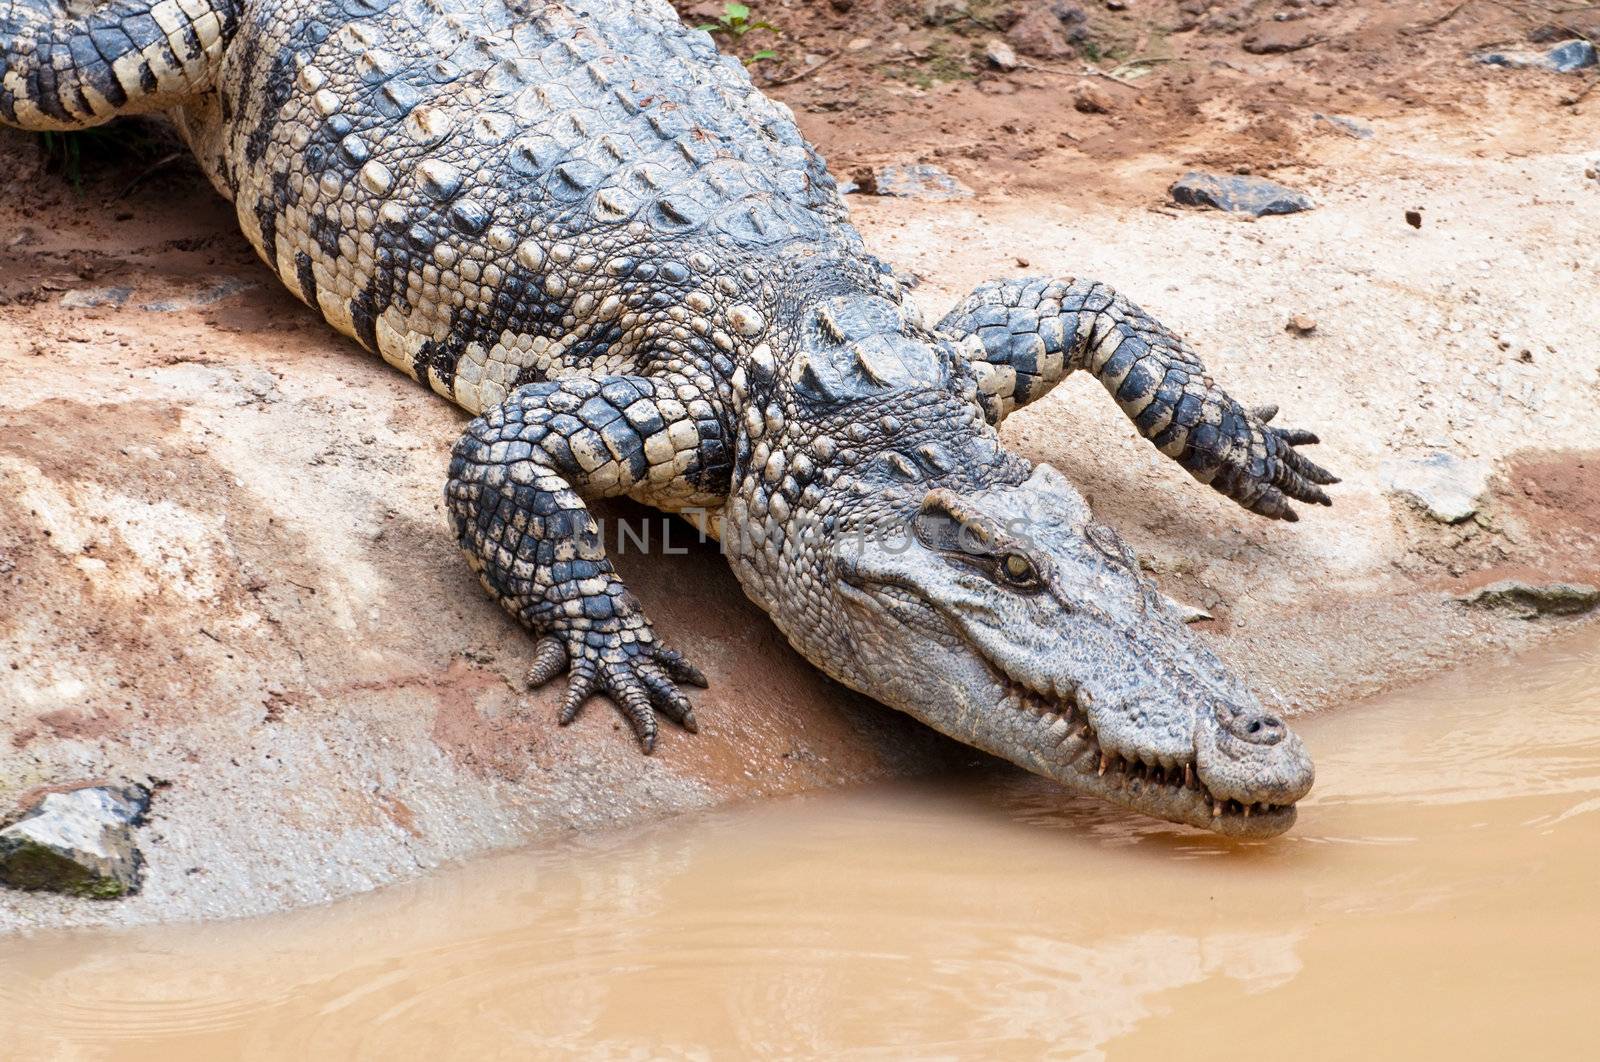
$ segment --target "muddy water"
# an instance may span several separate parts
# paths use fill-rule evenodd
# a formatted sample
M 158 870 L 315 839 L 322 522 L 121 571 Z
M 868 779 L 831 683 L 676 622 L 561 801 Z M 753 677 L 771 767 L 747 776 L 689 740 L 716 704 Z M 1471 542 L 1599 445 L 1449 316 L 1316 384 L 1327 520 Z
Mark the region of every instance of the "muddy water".
M 1592 635 L 1517 663 L 1489 666 L 1301 725 L 1319 760 L 1319 785 L 1289 837 L 1246 847 L 1134 820 L 1061 795 L 1045 783 L 997 771 L 809 797 L 665 823 L 484 861 L 328 909 L 212 927 L 43 935 L 0 945 L 0 1057 L 179 1059 L 310 1057 L 741 1057 L 745 1056 L 1235 1058 L 1265 1051 L 1297 1059 L 1359 1056 L 1589 1057 L 1600 976 L 1600 639 Z

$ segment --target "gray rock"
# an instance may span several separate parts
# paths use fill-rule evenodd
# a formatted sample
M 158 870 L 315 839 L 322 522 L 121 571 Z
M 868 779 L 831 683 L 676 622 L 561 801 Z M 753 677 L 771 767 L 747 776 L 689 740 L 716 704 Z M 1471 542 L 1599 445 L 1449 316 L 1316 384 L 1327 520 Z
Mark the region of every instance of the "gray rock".
M 939 167 L 928 164 L 887 164 L 876 168 L 860 179 L 862 191 L 873 195 L 939 201 L 963 199 L 973 196 L 972 190 Z
M 1474 59 L 1481 63 L 1507 68 L 1525 68 L 1544 69 L 1560 73 L 1574 72 L 1597 65 L 1600 61 L 1595 45 L 1588 40 L 1573 39 L 1562 42 L 1544 53 L 1512 51 L 1481 52 L 1474 55 Z
M 924 0 L 922 7 L 922 17 L 925 24 L 935 26 L 951 24 L 962 21 L 970 16 L 970 8 L 967 0 Z
M 1557 72 L 1573 72 L 1600 64 L 1600 56 L 1593 41 L 1574 39 L 1560 44 L 1544 55 L 1549 68 Z
M 87 898 L 116 899 L 137 891 L 143 860 L 132 833 L 143 821 L 149 806 L 150 792 L 141 785 L 120 787 L 101 786 L 48 794 L 18 821 L 0 832 L 0 884 L 23 890 L 47 890 Z
M 1018 57 L 1014 49 L 1002 40 L 996 39 L 990 39 L 985 46 L 985 56 L 990 65 L 1002 71 L 1013 71 L 1020 65 Z
M 1588 584 L 1572 583 L 1555 583 L 1536 585 L 1519 580 L 1502 580 L 1481 587 L 1467 594 L 1456 596 L 1458 600 L 1471 607 L 1488 608 L 1507 612 L 1525 619 L 1532 619 L 1542 615 L 1577 615 L 1588 612 L 1600 604 L 1600 589 Z
M 1260 178 L 1190 172 L 1170 186 L 1169 193 L 1175 202 L 1186 205 L 1201 206 L 1259 216 L 1292 213 L 1312 209 L 1315 204 L 1306 194 L 1275 182 Z
M 1386 478 L 1391 491 L 1417 507 L 1433 519 L 1446 524 L 1460 523 L 1475 515 L 1480 510 L 1487 485 L 1489 470 L 1483 463 L 1461 459 L 1444 451 L 1437 451 L 1389 468 Z

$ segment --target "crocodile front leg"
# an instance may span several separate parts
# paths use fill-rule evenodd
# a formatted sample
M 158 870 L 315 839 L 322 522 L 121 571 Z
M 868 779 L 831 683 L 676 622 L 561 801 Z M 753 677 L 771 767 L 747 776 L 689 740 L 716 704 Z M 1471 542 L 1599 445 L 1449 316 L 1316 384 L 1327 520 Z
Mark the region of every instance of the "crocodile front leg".
M 607 558 L 600 529 L 582 499 L 629 495 L 648 502 L 654 494 L 669 497 L 725 491 L 728 473 L 721 425 L 704 401 L 689 396 L 688 385 L 670 378 L 622 376 L 597 379 L 582 377 L 527 385 L 471 423 L 454 449 L 446 500 L 460 546 L 488 592 L 539 637 L 528 679 L 530 686 L 542 684 L 566 669 L 570 679 L 558 722 L 569 724 L 592 692 L 607 692 L 625 714 L 646 754 L 654 749 L 657 709 L 692 732 L 698 729 L 691 705 L 676 683 L 705 686 L 704 677 L 678 653 L 664 646 Z
M 79 129 L 99 125 L 120 114 L 148 113 L 171 108 L 212 86 L 225 46 L 237 28 L 242 5 L 240 0 L 116 0 L 96 5 L 59 3 L 55 0 L 14 0 L 0 7 L 0 122 L 34 130 Z M 92 7 L 75 18 L 73 12 Z
M 996 424 L 1016 408 L 1041 398 L 1069 373 L 1085 368 L 1100 381 L 1143 435 L 1197 478 L 1255 513 L 1289 521 L 1299 519 L 1288 500 L 1328 505 L 1332 501 L 1320 487 L 1339 480 L 1294 448 L 1319 441 L 1312 432 L 1271 426 L 1276 406 L 1246 409 L 1213 382 L 1197 355 L 1186 343 L 1110 287 L 1092 281 L 1025 278 L 984 283 L 940 322 L 937 330 L 964 344 L 976 370 L 986 415 Z

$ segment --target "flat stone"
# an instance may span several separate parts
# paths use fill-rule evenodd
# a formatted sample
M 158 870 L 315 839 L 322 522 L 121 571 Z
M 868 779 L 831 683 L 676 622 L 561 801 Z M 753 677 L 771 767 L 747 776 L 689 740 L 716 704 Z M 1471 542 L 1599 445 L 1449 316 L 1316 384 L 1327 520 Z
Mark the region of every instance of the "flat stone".
M 1318 113 L 1313 115 L 1314 121 L 1324 124 L 1350 137 L 1363 140 L 1372 138 L 1375 134 L 1372 127 L 1355 119 L 1344 116 L 1332 115 Z
M 860 180 L 862 191 L 871 195 L 938 201 L 970 198 L 974 192 L 940 167 L 921 163 L 917 164 L 887 164 L 876 168 Z
M 1476 53 L 1473 58 L 1479 63 L 1514 69 L 1543 69 L 1560 73 L 1574 72 L 1597 65 L 1600 61 L 1595 45 L 1588 40 L 1573 39 L 1562 42 L 1546 52 L 1500 51 Z
M 63 308 L 91 308 L 104 306 L 121 307 L 127 302 L 133 291 L 131 287 L 99 287 L 95 288 L 75 289 L 63 293 L 59 301 Z
M 1518 580 L 1501 580 L 1455 598 L 1468 606 L 1501 610 L 1529 620 L 1542 615 L 1577 615 L 1585 613 L 1600 605 L 1600 589 L 1588 584 L 1561 582 L 1537 585 Z
M 0 884 L 16 889 L 53 891 L 86 898 L 115 899 L 137 891 L 143 861 L 132 832 L 142 822 L 149 806 L 150 792 L 140 785 L 120 787 L 100 786 L 48 794 L 13 825 L 0 831 Z
M 1306 194 L 1264 178 L 1189 172 L 1170 187 L 1169 192 L 1174 201 L 1184 205 L 1201 206 L 1259 216 L 1291 213 L 1312 209 L 1315 203 Z
M 1260 55 L 1280 54 L 1302 50 L 1321 42 L 1314 29 L 1299 23 L 1291 22 L 1287 23 L 1271 22 L 1260 26 L 1242 40 L 1241 47 L 1248 53 Z
M 232 295 L 258 287 L 255 281 L 234 277 L 223 277 L 217 279 L 207 287 L 185 294 L 140 305 L 140 309 L 151 312 L 176 313 L 208 306 Z
M 1480 510 L 1490 470 L 1482 463 L 1462 459 L 1443 451 L 1437 451 L 1389 468 L 1386 478 L 1391 491 L 1417 507 L 1432 519 L 1445 524 L 1454 524 L 1467 520 Z

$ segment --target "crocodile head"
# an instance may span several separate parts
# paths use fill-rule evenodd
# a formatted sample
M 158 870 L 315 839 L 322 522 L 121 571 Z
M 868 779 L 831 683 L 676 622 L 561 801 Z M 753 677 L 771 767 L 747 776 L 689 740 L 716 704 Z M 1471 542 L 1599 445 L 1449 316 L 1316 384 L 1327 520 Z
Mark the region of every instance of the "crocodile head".
M 1000 451 L 1003 474 L 885 485 L 874 496 L 879 512 L 894 510 L 896 495 L 906 498 L 895 521 L 876 520 L 872 533 L 837 536 L 830 542 L 837 609 L 835 646 L 848 647 L 839 678 L 949 735 L 1066 785 L 1152 816 L 1233 836 L 1266 838 L 1291 827 L 1295 802 L 1311 788 L 1314 770 L 1303 746 L 1188 629 L 1174 607 L 1142 576 L 1131 551 L 1113 530 L 1095 521 L 1085 500 L 1049 465 L 1033 466 Z

